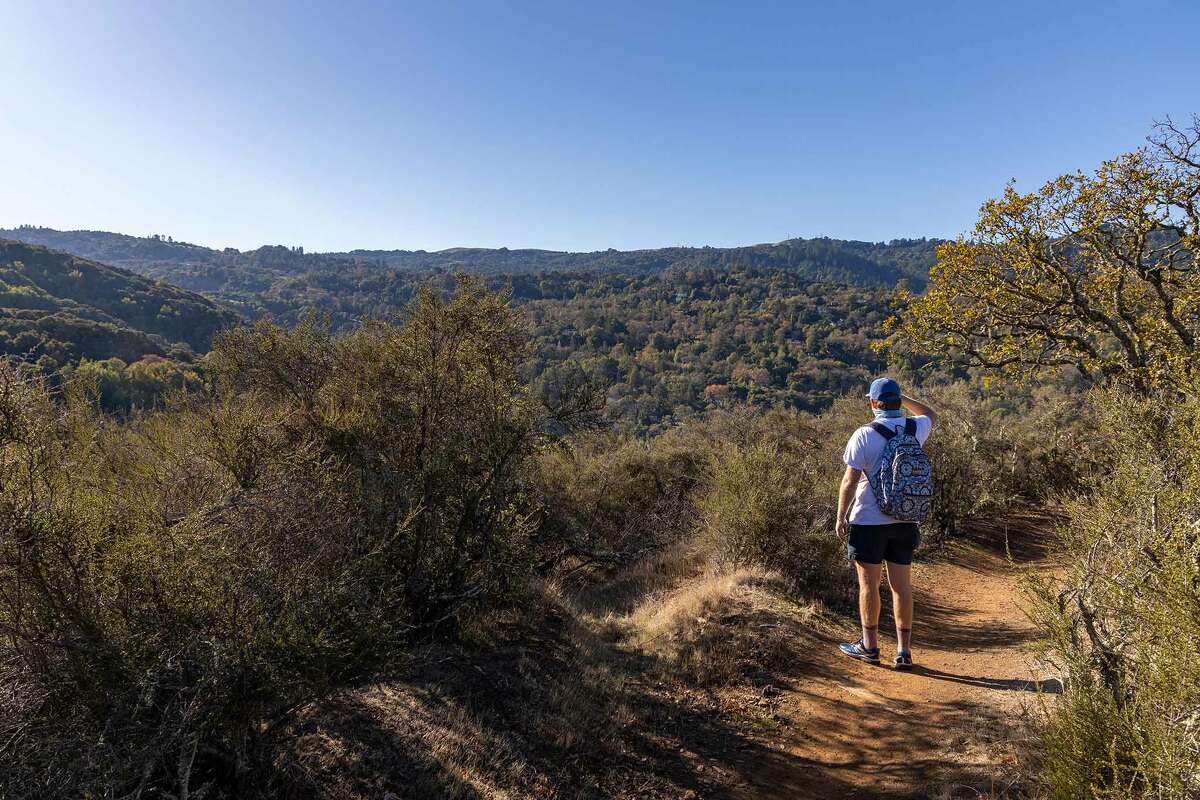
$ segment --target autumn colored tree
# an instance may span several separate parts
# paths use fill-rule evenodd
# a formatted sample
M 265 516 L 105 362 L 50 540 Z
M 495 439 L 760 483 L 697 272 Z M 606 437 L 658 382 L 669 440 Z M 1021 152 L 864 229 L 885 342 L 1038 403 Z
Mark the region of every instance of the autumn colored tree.
M 1091 174 L 1066 174 L 1025 195 L 1009 185 L 1001 197 L 985 203 L 972 234 L 941 246 L 924 296 L 901 293 L 906 310 L 892 323 L 891 349 L 952 356 L 997 375 L 1026 379 L 1047 368 L 1073 367 L 1092 381 L 1115 381 L 1142 393 L 1162 388 L 1190 393 L 1200 389 L 1197 343 L 1200 336 L 1200 274 L 1196 258 L 1200 245 L 1200 115 L 1184 127 L 1169 121 L 1156 125 L 1147 146 L 1105 162 Z

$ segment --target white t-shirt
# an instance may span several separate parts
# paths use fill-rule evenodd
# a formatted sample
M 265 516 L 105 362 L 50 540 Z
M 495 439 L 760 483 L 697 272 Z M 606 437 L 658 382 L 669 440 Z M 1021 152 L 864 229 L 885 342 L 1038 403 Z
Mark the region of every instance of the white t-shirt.
M 868 424 L 859 428 L 850 438 L 846 446 L 843 459 L 847 466 L 860 470 L 862 474 L 856 489 L 854 501 L 849 516 L 849 523 L 863 525 L 882 525 L 900 522 L 894 518 L 881 512 L 869 483 L 867 475 L 878 467 L 878 463 L 886 444 L 884 437 Z M 917 439 L 923 446 L 931 431 L 933 421 L 924 415 L 914 417 Z M 904 430 L 905 418 L 874 420 L 898 431 Z

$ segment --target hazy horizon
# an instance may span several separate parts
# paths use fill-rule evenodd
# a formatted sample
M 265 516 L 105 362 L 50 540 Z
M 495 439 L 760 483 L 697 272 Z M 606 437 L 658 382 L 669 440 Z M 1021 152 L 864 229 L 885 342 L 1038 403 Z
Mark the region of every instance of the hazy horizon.
M 1176 1 L 1149 13 L 1135 3 L 1012 4 L 998 9 L 943 2 L 917 8 L 847 9 L 811 4 L 577 6 L 487 3 L 402 9 L 370 2 L 293 13 L 287 4 L 180 4 L 147 9 L 126 0 L 87 6 L 17 6 L 7 10 L 7 109 L 0 119 L 6 190 L 0 194 L 0 228 L 24 224 L 149 235 L 247 251 L 270 242 L 322 252 L 368 249 L 526 248 L 581 252 L 684 246 L 728 247 L 823 236 L 866 241 L 955 236 L 971 228 L 980 203 L 1013 179 L 1022 190 L 1141 145 L 1154 120 L 1200 109 L 1196 49 L 1138 46 L 1142 41 L 1190 41 L 1200 30 L 1200 7 Z

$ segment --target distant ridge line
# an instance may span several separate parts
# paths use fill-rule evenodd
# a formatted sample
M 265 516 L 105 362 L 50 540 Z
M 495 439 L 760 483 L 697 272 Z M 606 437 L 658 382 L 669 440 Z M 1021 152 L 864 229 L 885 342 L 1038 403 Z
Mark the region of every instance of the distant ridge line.
M 325 253 L 307 252 L 301 247 L 266 245 L 244 252 L 231 247 L 220 250 L 160 236 L 138 237 L 119 233 L 86 230 L 66 231 L 29 225 L 11 229 L 0 229 L 0 236 L 61 251 L 157 278 L 173 280 L 173 269 L 183 265 L 202 266 L 224 272 L 233 271 L 266 278 L 351 268 L 386 269 L 415 272 L 464 271 L 495 275 L 552 272 L 577 272 L 655 274 L 669 270 L 754 268 L 786 270 L 814 280 L 871 286 L 892 286 L 904 279 L 919 288 L 924 285 L 940 240 L 927 238 L 897 239 L 882 243 L 821 237 L 721 248 L 708 246 L 690 247 L 681 246 L 622 251 L 614 249 L 585 252 L 527 249 L 455 247 L 437 251 L 359 249 Z M 192 289 L 209 291 L 205 286 L 177 280 Z

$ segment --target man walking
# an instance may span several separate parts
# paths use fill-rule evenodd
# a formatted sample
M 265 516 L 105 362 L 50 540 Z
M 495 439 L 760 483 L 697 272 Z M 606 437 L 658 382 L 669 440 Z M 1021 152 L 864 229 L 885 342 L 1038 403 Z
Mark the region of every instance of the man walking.
M 907 435 L 923 446 L 936 420 L 936 413 L 926 404 L 902 395 L 899 384 L 891 378 L 879 378 L 872 382 L 868 396 L 875 421 L 861 427 L 850 437 L 844 452 L 845 471 L 840 486 L 836 528 L 838 537 L 847 541 L 848 557 L 855 563 L 859 588 L 859 605 L 862 633 L 859 642 L 840 644 L 840 650 L 847 656 L 875 664 L 879 663 L 878 624 L 881 608 L 879 589 L 884 560 L 892 594 L 897 640 L 897 651 L 894 662 L 896 669 L 910 669 L 913 663 L 910 649 L 913 615 L 913 602 L 910 576 L 912 556 L 921 541 L 917 522 L 897 519 L 881 510 L 877 496 L 881 458 L 894 457 L 894 451 L 885 454 L 892 437 Z M 904 411 L 914 416 L 906 419 Z

